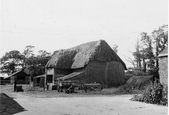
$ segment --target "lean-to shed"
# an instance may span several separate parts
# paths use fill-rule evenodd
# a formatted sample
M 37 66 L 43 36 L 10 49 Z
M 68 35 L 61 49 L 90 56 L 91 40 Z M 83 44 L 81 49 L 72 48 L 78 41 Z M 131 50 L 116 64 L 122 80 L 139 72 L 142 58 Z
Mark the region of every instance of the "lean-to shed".
M 123 83 L 124 77 L 125 75 L 124 70 L 126 69 L 126 65 L 125 64 L 120 58 L 104 40 L 100 40 L 98 41 L 88 42 L 72 48 L 63 50 L 55 51 L 55 53 L 46 65 L 46 82 L 49 83 L 55 83 L 55 81 L 59 78 L 64 80 L 66 79 L 79 80 L 88 83 L 96 82 L 108 85 L 117 85 Z
M 5 78 L 5 79 L 9 79 L 10 77 L 10 83 L 14 83 L 14 79 L 16 78 L 17 80 L 17 84 L 28 84 L 29 82 L 30 77 L 29 72 L 29 70 L 25 68 L 22 69 L 12 74 Z

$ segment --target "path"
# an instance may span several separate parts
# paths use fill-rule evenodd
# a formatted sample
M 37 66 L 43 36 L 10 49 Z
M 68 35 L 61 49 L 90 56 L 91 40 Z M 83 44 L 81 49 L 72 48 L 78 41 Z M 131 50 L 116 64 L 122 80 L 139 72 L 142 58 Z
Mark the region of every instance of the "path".
M 167 115 L 167 107 L 150 104 L 147 104 L 139 102 L 132 101 L 128 100 L 133 96 L 129 95 L 125 95 L 121 96 L 106 96 L 86 97 L 67 97 L 47 98 L 20 98 L 14 99 L 28 111 L 21 112 L 16 114 L 17 115 Z

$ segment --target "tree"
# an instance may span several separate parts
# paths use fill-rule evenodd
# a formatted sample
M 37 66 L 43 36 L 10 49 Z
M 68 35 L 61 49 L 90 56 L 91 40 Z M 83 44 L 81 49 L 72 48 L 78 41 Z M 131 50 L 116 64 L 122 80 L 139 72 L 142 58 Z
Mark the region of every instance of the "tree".
M 22 64 L 24 57 L 18 50 L 14 50 L 10 51 L 6 53 L 5 54 L 0 60 L 1 64 L 1 68 L 0 69 L 2 73 L 7 73 L 8 75 L 13 73 L 17 71 L 17 69 L 22 67 Z
M 112 50 L 113 48 L 113 50 L 116 54 L 118 51 L 117 47 L 118 49 L 118 45 L 116 44 L 114 44 Z
M 164 49 L 164 48 L 168 46 L 168 25 L 164 25 L 160 27 L 159 26 L 158 30 L 154 30 L 152 33 L 152 37 L 154 41 L 155 47 L 155 53 L 156 65 L 157 69 L 159 65 L 158 62 L 158 56 Z
M 135 60 L 134 60 L 129 57 L 125 57 L 126 60 L 135 68 L 136 67 Z
M 1 63 L 0 69 L 1 73 L 4 73 L 11 74 L 22 68 L 26 68 L 28 69 L 30 73 L 28 73 L 32 76 L 36 75 L 45 74 L 45 68 L 46 64 L 51 57 L 51 53 L 46 52 L 48 51 L 40 50 L 38 55 L 35 55 L 33 52 L 35 47 L 28 45 L 30 46 L 26 46 L 24 52 L 21 54 L 19 51 L 15 50 L 8 52 L 0 59 L 0 63 Z
M 39 54 L 37 56 L 38 64 L 39 72 L 42 74 L 44 74 L 45 70 L 45 67 L 47 63 L 51 57 L 51 53 L 47 52 L 43 50 L 39 50 Z
M 25 48 L 24 53 L 23 51 L 23 55 L 27 58 L 35 55 L 34 54 L 33 52 L 35 47 L 36 46 L 27 45 Z
M 132 53 L 135 59 L 137 66 L 137 68 L 142 68 L 141 63 L 142 53 L 141 55 L 140 49 L 141 51 L 140 46 L 140 42 L 138 38 L 137 41 L 137 42 L 135 46 L 135 51 Z
M 149 35 L 145 32 L 143 32 L 140 34 L 141 36 L 140 42 L 138 39 L 137 42 L 136 46 L 135 48 L 135 52 L 134 50 L 133 55 L 137 64 L 137 67 L 142 68 L 145 73 L 147 68 L 146 64 L 147 65 L 148 65 L 150 69 L 153 69 L 154 67 L 158 68 L 158 56 L 164 49 L 164 48 L 168 46 L 168 25 L 164 25 L 158 28 L 158 29 L 153 31 L 151 35 Z M 132 61 L 130 60 L 129 60 L 130 62 Z
M 23 52 L 24 58 L 23 66 L 26 67 L 28 66 L 30 62 L 29 63 L 29 58 L 35 57 L 34 56 L 35 54 L 33 52 L 35 47 L 30 45 L 26 46 Z
M 49 59 L 51 58 L 51 54 L 43 50 L 40 50 L 38 55 L 36 57 L 34 54 L 29 57 L 26 58 L 26 60 L 25 64 L 28 69 L 29 69 L 30 73 L 31 76 L 45 74 L 45 67 Z
M 141 35 L 141 50 L 143 65 L 143 71 L 146 72 L 146 67 L 147 65 L 152 68 L 153 68 L 154 64 L 153 62 L 154 58 L 152 44 L 152 39 L 146 32 L 142 32 Z M 148 60 L 147 62 L 145 61 Z

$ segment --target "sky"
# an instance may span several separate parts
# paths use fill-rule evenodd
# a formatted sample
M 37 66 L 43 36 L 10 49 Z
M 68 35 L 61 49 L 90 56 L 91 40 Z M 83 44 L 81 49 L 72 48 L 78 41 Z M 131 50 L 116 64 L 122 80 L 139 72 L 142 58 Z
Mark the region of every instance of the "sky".
M 168 0 L 1 0 L 1 21 L 0 25 L 1 29 L 0 46 L 0 58 L 7 52 L 13 50 L 18 50 L 22 53 L 26 45 L 30 45 L 35 46 L 35 51 L 41 50 L 45 50 L 51 53 L 56 50 L 70 48 L 86 42 L 94 41 L 102 39 L 106 41 L 112 48 L 114 44 L 118 45 L 118 54 L 122 60 L 126 63 L 127 67 L 130 67 L 131 65 L 125 58 L 129 57 L 133 58 L 131 52 L 134 51 L 134 47 L 136 43 L 136 41 L 140 36 L 140 32 L 146 32 L 151 33 L 152 31 L 165 24 L 168 24 Z

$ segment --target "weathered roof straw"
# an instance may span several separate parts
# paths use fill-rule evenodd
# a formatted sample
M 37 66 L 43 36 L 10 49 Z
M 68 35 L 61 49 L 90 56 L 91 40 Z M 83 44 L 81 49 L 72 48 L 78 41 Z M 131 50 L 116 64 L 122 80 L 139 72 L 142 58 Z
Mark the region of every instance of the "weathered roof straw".
M 51 68 L 53 67 L 63 69 L 73 69 L 82 68 L 86 66 L 89 62 L 94 60 L 99 61 L 109 61 L 107 62 L 114 61 L 121 62 L 124 68 L 125 69 L 126 69 L 126 65 L 104 40 L 98 40 L 100 41 L 95 41 L 83 44 L 80 45 L 69 49 L 62 50 L 56 51 L 56 52 L 48 62 L 46 66 L 47 68 Z

